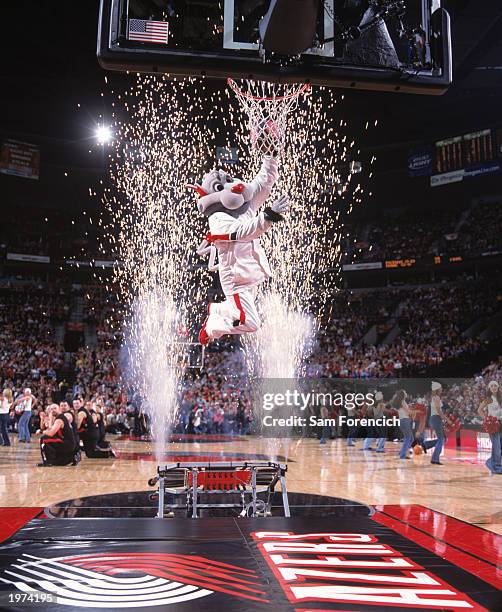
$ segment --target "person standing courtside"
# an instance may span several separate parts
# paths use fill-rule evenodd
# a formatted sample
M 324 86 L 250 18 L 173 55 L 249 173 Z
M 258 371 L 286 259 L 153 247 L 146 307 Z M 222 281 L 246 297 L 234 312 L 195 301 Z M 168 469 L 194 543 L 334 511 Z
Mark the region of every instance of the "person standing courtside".
M 372 444 L 376 438 L 376 452 L 383 453 L 385 452 L 384 448 L 387 434 L 386 426 L 383 424 L 381 425 L 375 425 L 371 430 L 372 437 L 368 437 L 364 440 L 363 447 L 363 451 L 373 451 Z M 368 412 L 371 410 L 373 414 L 372 415 L 368 414 L 368 417 L 380 420 L 385 419 L 385 404 L 382 392 L 378 391 L 375 394 L 375 404 Z
M 442 385 L 438 382 L 433 381 L 431 385 L 432 392 L 431 401 L 431 414 L 429 424 L 434 431 L 437 438 L 434 447 L 431 464 L 436 465 L 443 465 L 440 461 L 440 456 L 443 448 L 445 437 L 443 427 L 444 414 L 442 410 L 442 402 L 441 398 L 442 390 Z
M 500 423 L 502 421 L 502 395 L 498 381 L 493 380 L 488 385 L 488 391 L 487 396 L 480 404 L 478 410 L 478 414 L 485 418 L 489 416 L 498 419 Z M 489 434 L 492 446 L 491 453 L 491 457 L 487 460 L 485 464 L 492 474 L 502 474 L 502 422 L 497 430 Z
M 327 439 L 329 439 L 331 432 L 330 428 L 326 425 L 323 425 L 321 430 L 320 443 L 321 445 L 326 444 Z M 323 403 L 320 408 L 320 418 L 323 419 L 323 422 L 326 423 L 329 416 L 329 412 L 327 407 Z
M 37 398 L 33 396 L 30 388 L 25 388 L 22 395 L 15 400 L 14 407 L 21 413 L 18 425 L 18 441 L 24 443 L 30 443 L 31 439 L 30 428 L 30 423 L 32 414 L 32 410 L 37 403 Z
M 351 447 L 355 446 L 354 442 L 354 438 L 356 438 L 359 431 L 359 427 L 355 424 L 351 425 L 348 425 L 347 446 Z M 350 404 L 347 406 L 346 404 L 345 408 L 347 415 L 347 421 L 351 423 L 351 421 L 355 423 L 356 415 L 356 408 L 355 404 Z
M 2 446 L 11 446 L 10 441 L 8 433 L 8 428 L 10 416 L 9 415 L 10 411 L 13 401 L 12 391 L 8 388 L 3 390 L 2 396 L 0 402 L 0 441 Z
M 391 406 L 399 412 L 400 428 L 403 435 L 403 441 L 399 456 L 400 459 L 409 459 L 408 452 L 414 440 L 414 436 L 412 427 L 413 419 L 413 412 L 410 408 L 407 402 L 407 394 L 405 390 L 401 389 L 396 392 L 396 393 L 391 401 Z

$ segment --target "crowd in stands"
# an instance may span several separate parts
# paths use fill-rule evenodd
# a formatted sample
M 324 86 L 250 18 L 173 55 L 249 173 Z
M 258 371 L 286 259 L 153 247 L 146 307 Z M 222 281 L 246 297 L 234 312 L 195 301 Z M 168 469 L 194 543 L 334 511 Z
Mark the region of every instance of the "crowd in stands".
M 347 248 L 346 262 L 377 261 L 396 259 L 419 258 L 438 255 L 478 255 L 486 253 L 502 251 L 502 238 L 499 229 L 502 224 L 502 201 L 475 203 L 468 211 L 442 212 L 436 210 L 433 215 L 426 215 L 421 211 L 405 211 L 395 216 L 389 217 L 383 224 L 381 218 L 375 223 L 357 224 L 350 233 Z
M 484 342 L 474 335 L 464 334 L 474 322 L 486 321 L 502 307 L 496 286 L 472 282 L 453 285 L 405 290 L 389 290 L 369 293 L 362 301 L 366 306 L 359 306 L 359 327 L 352 324 L 354 315 L 335 310 L 331 321 L 320 335 L 318 351 L 310 358 L 320 365 L 320 375 L 335 377 L 380 377 L 424 374 L 428 368 L 462 356 L 471 356 L 482 350 Z M 390 341 L 374 345 L 365 343 L 361 333 L 369 327 L 369 323 L 376 324 L 383 318 L 395 314 L 398 335 Z M 379 313 L 373 318 L 360 316 L 375 303 L 374 313 Z M 353 333 L 353 329 L 359 329 L 359 335 Z M 346 311 L 350 312 L 350 304 Z
M 317 346 L 310 359 L 309 371 L 314 375 L 329 377 L 381 377 L 424 373 L 428 367 L 453 359 L 474 354 L 483 348 L 483 342 L 475 335 L 464 334 L 474 322 L 488 321 L 500 308 L 499 293 L 495 284 L 469 282 L 405 290 L 389 289 L 356 293 L 343 292 L 333 298 L 331 306 L 319 333 Z M 68 316 L 68 302 L 64 294 L 52 297 L 38 294 L 9 291 L 0 301 L 1 343 L 2 358 L 0 374 L 2 379 L 18 389 L 27 384 L 40 386 L 43 397 L 50 395 L 56 380 L 56 372 L 63 362 L 63 349 L 52 340 L 54 324 Z M 117 362 L 120 343 L 119 321 L 109 321 L 120 316 L 116 301 L 99 292 L 86 292 L 87 300 L 83 319 L 96 325 L 97 341 L 93 348 L 80 348 L 75 357 L 73 393 L 89 397 L 102 396 L 107 404 L 124 407 L 126 400 L 120 386 L 120 375 Z M 208 353 L 209 383 L 196 382 L 197 392 L 208 395 L 212 387 L 221 388 L 225 374 L 220 374 L 220 363 L 229 365 L 234 355 L 243 362 L 242 354 L 235 350 L 222 352 Z M 378 328 L 388 320 L 399 333 L 387 342 L 365 341 L 365 334 L 374 326 Z
M 502 251 L 502 236 L 500 230 L 502 219 L 502 202 L 497 203 L 489 202 L 484 203 L 482 202 L 474 206 L 470 211 L 465 223 L 465 227 L 462 232 L 459 240 L 463 250 L 470 252 L 487 253 L 497 251 Z
M 455 413 L 459 418 L 462 424 L 469 425 L 481 426 L 483 419 L 478 413 L 478 408 L 481 402 L 487 398 L 487 386 L 490 381 L 496 381 L 502 389 L 502 356 L 483 369 L 481 373 L 472 378 L 467 379 L 465 382 L 453 384 L 444 395 L 444 401 L 449 410 Z
M 65 292 L 48 295 L 44 289 L 37 290 L 33 288 L 28 292 L 11 288 L 0 290 L 0 379 L 3 385 L 19 390 L 29 384 L 36 392 L 41 402 L 47 402 L 57 390 L 57 373 L 64 361 L 64 353 L 62 345 L 54 341 L 54 326 L 67 318 L 69 307 Z
M 453 221 L 450 215 L 441 216 L 436 214 L 433 219 L 427 220 L 419 219 L 412 222 L 405 217 L 392 218 L 386 225 L 374 225 L 369 228 L 367 240 L 360 246 L 358 259 L 369 260 L 379 260 L 423 257 L 429 255 L 438 254 L 441 250 L 440 245 L 445 241 L 445 235 L 450 235 L 454 232 Z
M 484 343 L 475 336 L 464 335 L 472 323 L 490 319 L 500 306 L 496 288 L 472 282 L 409 290 L 393 289 L 348 294 L 344 292 L 334 298 L 329 312 L 319 331 L 317 347 L 309 359 L 309 374 L 313 376 L 360 378 L 410 376 L 426 373 L 428 368 L 462 356 L 471 357 L 484 348 Z M 178 431 L 211 433 L 245 431 L 252 420 L 250 397 L 239 391 L 241 381 L 245 378 L 246 370 L 243 354 L 237 342 L 218 344 L 218 350 L 206 352 L 204 371 L 190 371 L 186 390 L 181 403 L 176 427 Z M 121 384 L 118 354 L 120 343 L 107 321 L 115 311 L 115 300 L 107 306 L 103 295 L 98 298 L 97 307 L 91 307 L 91 320 L 106 331 L 98 339 L 96 347 L 79 349 L 75 364 L 76 380 L 72 392 L 83 397 L 101 397 L 110 408 L 112 424 L 118 421 L 121 429 L 130 428 L 132 409 L 126 392 Z M 364 333 L 390 319 L 400 332 L 390 343 L 370 344 L 363 341 Z
M 0 384 L 13 390 L 15 398 L 28 386 L 40 403 L 33 411 L 32 428 L 39 428 L 39 411 L 53 402 L 71 401 L 76 397 L 97 402 L 104 407 L 104 421 L 109 432 L 144 434 L 148 426 L 139 404 L 123 385 L 118 358 L 121 341 L 122 310 L 117 299 L 101 288 L 36 285 L 4 285 L 0 284 Z M 315 349 L 309 359 L 308 373 L 314 377 L 371 378 L 423 375 L 432 367 L 462 358 L 472 358 L 486 347 L 477 330 L 468 332 L 474 323 L 483 330 L 498 312 L 502 304 L 498 281 L 471 281 L 433 286 L 340 293 L 334 297 L 322 322 Z M 252 425 L 252 406 L 248 395 L 242 391 L 241 379 L 245 377 L 246 368 L 239 342 L 234 340 L 207 351 L 205 369 L 189 371 L 175 429 L 179 432 L 210 433 L 247 433 Z M 391 225 L 369 232 L 369 242 L 375 242 L 371 257 L 404 256 L 433 253 L 447 232 L 452 232 L 452 218 L 437 217 L 433 226 L 420 220 L 407 227 L 398 222 L 398 231 Z M 465 217 L 464 228 L 458 231 L 459 240 L 469 248 L 491 249 L 501 247 L 499 231 L 502 205 L 476 204 Z M 63 372 L 65 357 L 63 345 L 55 340 L 55 329 L 69 321 L 75 295 L 80 296 L 82 325 L 89 327 L 96 338 L 92 346 L 83 347 L 69 357 L 70 371 Z M 478 387 L 458 388 L 448 399 L 466 419 L 478 419 L 472 411 L 482 392 L 482 382 Z M 13 411 L 10 420 L 11 429 L 16 427 L 17 416 Z
M 107 405 L 114 404 L 121 406 L 125 401 L 120 390 L 117 359 L 117 350 L 113 347 L 108 347 L 100 344 L 94 349 L 80 349 L 77 354 L 75 365 L 76 382 L 73 388 L 73 393 L 79 396 L 93 397 L 98 396 L 102 397 Z
M 502 200 L 474 202 L 467 210 L 460 207 L 442 211 L 435 208 L 432 215 L 416 207 L 399 209 L 375 220 L 350 221 L 345 228 L 345 263 L 407 258 L 422 258 L 435 255 L 476 255 L 502 250 L 502 238 L 498 229 L 502 223 Z M 22 227 L 17 221 L 17 210 L 9 211 L 0 230 L 0 253 L 11 252 L 49 256 L 56 260 L 73 259 L 78 260 L 113 259 L 111 252 L 105 256 L 102 252 L 102 245 L 107 242 L 98 224 L 85 214 L 75 219 L 64 211 L 45 211 L 41 209 L 29 209 Z M 14 225 L 17 231 L 10 231 Z
M 484 347 L 478 337 L 464 334 L 474 322 L 489 321 L 500 306 L 496 285 L 472 282 L 424 288 L 369 291 L 335 296 L 329 313 L 321 327 L 316 348 L 310 358 L 309 374 L 321 377 L 391 377 L 422 374 L 430 367 L 463 356 L 473 356 Z M 74 376 L 70 385 L 60 374 L 64 356 L 63 347 L 53 341 L 54 325 L 68 316 L 68 297 L 63 291 L 52 297 L 41 291 L 8 291 L 0 301 L 1 338 L 0 353 L 0 374 L 3 387 L 12 388 L 16 397 L 29 385 L 40 404 L 33 409 L 32 430 L 39 429 L 43 408 L 55 401 L 91 400 L 103 407 L 104 422 L 109 433 L 144 435 L 149 427 L 140 404 L 123 385 L 118 360 L 120 339 L 109 325 L 110 316 L 117 316 L 116 301 L 99 292 L 86 291 L 87 305 L 84 309 L 84 319 L 96 326 L 97 338 L 95 347 L 80 348 L 74 357 Z M 217 350 L 207 350 L 204 370 L 189 370 L 174 429 L 179 433 L 247 433 L 252 426 L 253 414 L 250 396 L 243 390 L 246 368 L 240 343 L 234 339 L 217 345 Z M 478 422 L 474 409 L 484 385 L 480 381 L 479 385 L 461 387 L 447 397 L 450 402 L 467 421 Z M 384 320 L 392 320 L 400 333 L 388 343 L 370 344 L 364 341 L 365 334 Z M 18 416 L 13 410 L 10 419 L 11 430 L 17 427 Z
M 116 345 L 121 341 L 122 334 L 123 308 L 117 296 L 102 289 L 94 287 L 85 291 L 84 297 L 85 301 L 83 316 L 85 322 L 95 325 L 98 342 Z
M 0 228 L 0 252 L 7 252 L 50 257 L 55 261 L 71 258 L 78 260 L 85 258 L 98 259 L 109 259 L 101 253 L 101 246 L 103 242 L 103 234 L 98 223 L 94 222 L 88 213 L 76 215 L 65 209 L 44 209 L 40 207 L 25 208 L 21 224 L 18 209 L 14 208 L 5 211 Z
M 470 337 L 463 335 L 472 323 L 493 315 L 500 306 L 496 290 L 477 283 L 443 286 L 441 287 L 415 289 L 403 305 L 399 319 L 401 331 L 398 343 L 406 349 L 406 356 L 415 363 L 429 365 L 460 356 L 464 353 L 475 354 L 482 346 L 482 342 L 476 337 Z

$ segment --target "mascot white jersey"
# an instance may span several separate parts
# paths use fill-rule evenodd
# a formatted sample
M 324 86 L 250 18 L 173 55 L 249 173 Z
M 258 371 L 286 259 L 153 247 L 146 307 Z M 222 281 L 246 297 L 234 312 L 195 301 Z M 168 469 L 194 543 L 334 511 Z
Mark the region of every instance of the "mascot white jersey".
M 278 177 L 277 160 L 272 157 L 266 157 L 257 176 L 249 183 L 233 178 L 222 170 L 213 170 L 205 176 L 201 185 L 190 185 L 199 195 L 198 210 L 208 218 L 210 232 L 197 250 L 200 255 L 210 254 L 210 270 L 218 270 L 221 286 L 226 298 L 224 302 L 208 304 L 208 315 L 199 335 L 199 340 L 203 345 L 226 334 L 237 334 L 253 332 L 259 328 L 260 322 L 255 303 L 257 286 L 271 276 L 271 270 L 265 253 L 259 241 L 260 236 L 271 228 L 273 224 L 282 220 L 282 214 L 288 209 L 288 199 L 285 195 L 261 212 L 260 209 L 270 194 L 272 188 Z M 217 250 L 218 266 L 214 265 Z

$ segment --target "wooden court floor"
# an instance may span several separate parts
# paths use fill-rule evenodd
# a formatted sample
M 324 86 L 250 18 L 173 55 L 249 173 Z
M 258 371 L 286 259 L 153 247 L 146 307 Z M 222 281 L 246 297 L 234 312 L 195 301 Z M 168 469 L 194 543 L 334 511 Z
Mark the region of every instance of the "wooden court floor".
M 344 440 L 333 440 L 324 445 L 313 439 L 278 441 L 248 437 L 225 442 L 183 442 L 167 444 L 164 462 L 191 460 L 198 461 L 280 456 L 288 459 L 287 489 L 292 492 L 310 493 L 338 497 L 374 506 L 393 505 L 420 505 L 502 535 L 502 476 L 491 475 L 483 465 L 488 455 L 447 450 L 442 459 L 444 466 L 432 466 L 428 455 L 414 456 L 409 460 L 398 460 L 398 443 L 387 443 L 385 455 L 361 451 L 362 442 L 358 441 L 355 447 L 348 448 Z M 0 447 L 0 507 L 45 507 L 65 500 L 100 494 L 148 490 L 147 480 L 156 474 L 156 462 L 152 446 L 149 442 L 108 437 L 119 456 L 114 460 L 83 459 L 78 466 L 40 468 L 35 466 L 40 460 L 38 440 L 35 436 L 30 444 L 19 444 L 16 436 L 11 436 L 12 446 L 8 448 Z

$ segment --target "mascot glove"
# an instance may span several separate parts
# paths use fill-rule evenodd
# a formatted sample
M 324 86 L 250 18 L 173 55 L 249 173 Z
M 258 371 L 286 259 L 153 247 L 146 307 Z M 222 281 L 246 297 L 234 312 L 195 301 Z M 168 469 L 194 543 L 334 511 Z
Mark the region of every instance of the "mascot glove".
M 282 195 L 281 197 L 272 204 L 271 208 L 273 212 L 283 215 L 282 214 L 288 211 L 290 205 L 289 198 L 287 195 Z

